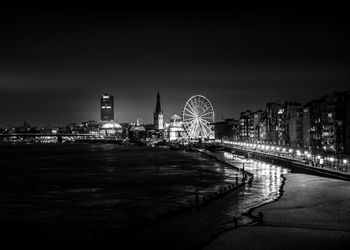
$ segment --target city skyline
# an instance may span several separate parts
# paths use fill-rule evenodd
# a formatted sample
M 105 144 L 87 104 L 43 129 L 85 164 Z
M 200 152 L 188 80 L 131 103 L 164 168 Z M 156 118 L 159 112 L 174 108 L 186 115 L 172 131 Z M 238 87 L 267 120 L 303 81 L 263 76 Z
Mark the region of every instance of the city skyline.
M 159 12 L 140 9 L 98 10 L 85 9 L 61 10 L 1 10 L 1 29 L 0 88 L 1 122 L 19 126 L 25 119 L 31 124 L 40 126 L 55 125 L 99 119 L 99 96 L 105 92 L 113 95 L 116 107 L 115 120 L 119 122 L 131 122 L 140 117 L 145 123 L 152 123 L 155 97 L 158 89 L 161 93 L 164 118 L 167 122 L 174 113 L 180 114 L 187 99 L 196 94 L 207 96 L 212 103 L 216 112 L 216 120 L 223 118 L 238 118 L 241 111 L 264 109 L 265 103 L 279 100 L 305 102 L 338 91 L 348 91 L 349 75 L 349 51 L 347 47 L 349 40 L 346 24 L 347 18 L 340 10 L 317 10 L 312 12 L 258 9 L 237 11 L 231 9 L 197 10 L 167 10 Z

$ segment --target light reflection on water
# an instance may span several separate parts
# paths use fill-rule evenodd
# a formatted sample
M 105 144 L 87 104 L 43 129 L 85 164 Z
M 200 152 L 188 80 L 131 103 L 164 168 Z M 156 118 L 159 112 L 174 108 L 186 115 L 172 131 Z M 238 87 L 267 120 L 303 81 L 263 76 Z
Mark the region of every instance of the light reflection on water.
M 228 153 L 220 152 L 215 152 L 216 157 L 242 169 L 244 163 L 244 169 L 254 174 L 254 179 L 252 183 L 248 184 L 236 191 L 230 193 L 210 203 L 210 205 L 202 208 L 193 213 L 188 213 L 167 222 L 144 234 L 142 238 L 151 245 L 159 241 L 160 237 L 165 242 L 174 242 L 174 249 L 182 249 L 195 244 L 205 241 L 215 233 L 225 230 L 233 227 L 233 216 L 238 217 L 238 225 L 244 225 L 250 223 L 251 219 L 241 214 L 252 208 L 259 206 L 272 201 L 278 198 L 280 194 L 280 188 L 283 180 L 282 175 L 291 172 L 286 168 L 257 161 L 243 159 Z M 233 168 L 227 167 L 221 170 L 225 177 L 225 181 L 235 182 L 236 170 Z M 239 177 L 242 178 L 242 173 L 239 173 Z
M 244 167 L 245 170 L 248 171 L 254 175 L 254 179 L 251 185 L 246 185 L 244 190 L 240 194 L 241 199 L 239 199 L 240 207 L 241 212 L 245 212 L 252 208 L 274 200 L 278 198 L 280 194 L 280 189 L 283 180 L 282 175 L 290 173 L 290 169 L 285 168 L 277 165 L 274 165 L 251 159 L 244 159 L 225 152 L 220 155 L 226 161 L 242 169 Z
M 0 179 L 4 188 L 0 192 L 0 197 L 3 201 L 0 205 L 1 219 L 5 220 L 14 218 L 25 222 L 40 221 L 54 221 L 59 220 L 71 226 L 76 222 L 78 230 L 91 224 L 93 218 L 98 218 L 99 224 L 108 227 L 122 227 L 153 215 L 160 210 L 166 210 L 180 204 L 185 204 L 190 200 L 194 200 L 194 189 L 198 186 L 200 196 L 216 191 L 222 185 L 236 182 L 236 170 L 196 153 L 188 152 L 135 148 L 120 147 L 115 145 L 51 145 L 47 146 L 38 145 L 29 147 L 2 148 L 0 155 Z M 248 161 L 237 157 L 229 153 L 217 152 L 218 157 L 240 168 L 244 166 L 246 170 L 255 174 L 253 183 L 238 191 L 229 194 L 215 201 L 208 206 L 193 213 L 177 217 L 176 221 L 184 225 L 183 231 L 185 235 L 200 237 L 220 229 L 222 224 L 231 220 L 233 216 L 239 216 L 248 209 L 276 199 L 279 195 L 280 186 L 282 182 L 281 174 L 289 173 L 288 169 L 278 166 L 255 161 Z M 32 209 L 21 209 L 29 205 Z M 15 212 L 11 207 L 16 207 Z

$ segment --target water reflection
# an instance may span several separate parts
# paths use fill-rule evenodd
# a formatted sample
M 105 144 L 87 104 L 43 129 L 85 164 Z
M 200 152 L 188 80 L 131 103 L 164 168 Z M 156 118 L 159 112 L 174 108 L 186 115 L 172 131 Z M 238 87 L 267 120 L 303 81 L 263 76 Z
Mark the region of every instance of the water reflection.
M 240 194 L 240 198 L 238 202 L 240 203 L 240 207 L 239 212 L 245 212 L 249 209 L 260 205 L 264 203 L 270 202 L 278 198 L 280 194 L 280 188 L 283 180 L 282 175 L 290 173 L 290 169 L 285 168 L 277 165 L 274 165 L 251 159 L 244 159 L 229 153 L 226 152 L 222 153 L 218 153 L 224 160 L 242 169 L 244 167 L 245 170 L 251 172 L 254 176 L 254 181 L 243 190 Z M 236 210 L 236 207 L 232 208 Z
M 282 180 L 282 174 L 286 174 L 291 171 L 286 168 L 257 161 L 244 159 L 232 154 L 221 152 L 216 152 L 215 156 L 241 169 L 244 165 L 244 169 L 254 174 L 254 179 L 252 183 L 244 186 L 238 190 L 228 194 L 210 203 L 210 205 L 202 208 L 193 213 L 189 213 L 173 219 L 152 229 L 147 229 L 147 233 L 143 234 L 141 238 L 143 239 L 142 244 L 153 246 L 156 242 L 160 246 L 166 242 L 172 242 L 173 249 L 180 249 L 189 248 L 195 244 L 205 241 L 214 234 L 233 227 L 233 217 L 238 217 L 238 224 L 242 225 L 250 223 L 251 219 L 242 215 L 243 212 L 247 212 L 249 209 L 274 200 L 279 197 Z M 225 176 L 225 182 L 235 182 L 237 172 L 234 167 L 225 166 L 220 169 Z M 238 172 L 239 178 L 241 182 L 242 172 Z

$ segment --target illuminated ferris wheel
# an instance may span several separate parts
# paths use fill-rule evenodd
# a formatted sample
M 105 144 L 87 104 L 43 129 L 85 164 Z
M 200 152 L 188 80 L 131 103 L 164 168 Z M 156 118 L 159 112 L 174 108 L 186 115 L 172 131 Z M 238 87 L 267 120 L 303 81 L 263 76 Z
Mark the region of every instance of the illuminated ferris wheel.
M 213 107 L 210 102 L 207 98 L 201 95 L 195 95 L 190 98 L 186 103 L 183 109 L 182 116 L 184 129 L 188 138 L 193 139 L 197 139 L 201 138 L 206 139 L 214 139 L 214 134 L 213 125 L 211 125 L 215 120 L 214 111 Z

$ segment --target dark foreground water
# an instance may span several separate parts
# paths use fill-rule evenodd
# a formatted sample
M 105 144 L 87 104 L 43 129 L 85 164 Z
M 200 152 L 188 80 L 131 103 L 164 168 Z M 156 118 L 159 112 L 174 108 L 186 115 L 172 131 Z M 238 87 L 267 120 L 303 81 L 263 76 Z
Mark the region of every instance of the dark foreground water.
M 247 219 L 241 217 L 241 213 L 253 207 L 278 198 L 282 179 L 280 174 L 289 172 L 286 168 L 255 162 L 250 162 L 237 158 L 233 159 L 231 154 L 217 152 L 217 155 L 239 167 L 244 166 L 255 175 L 254 182 L 250 185 L 226 196 L 197 211 L 175 217 L 157 225 L 148 227 L 130 236 L 131 228 L 141 228 L 145 221 L 168 209 L 193 202 L 195 189 L 202 195 L 212 192 L 225 183 L 235 182 L 236 171 L 229 167 L 199 153 L 140 147 L 129 147 L 116 145 L 62 144 L 55 144 L 39 145 L 0 145 L 0 212 L 1 234 L 20 238 L 29 235 L 37 235 L 37 240 L 86 239 L 96 237 L 96 227 L 100 231 L 112 229 L 116 234 L 116 242 L 120 241 L 119 232 L 127 231 L 130 237 L 144 245 L 156 246 L 162 248 L 182 248 L 202 241 L 212 234 L 229 226 L 233 216 L 238 216 L 241 224 L 247 223 Z
M 225 182 L 232 182 L 233 171 L 211 159 L 206 158 L 197 153 L 140 147 L 129 147 L 116 145 L 62 144 L 54 144 L 38 145 L 0 145 L 0 223 L 13 230 L 17 233 L 31 228 L 48 237 L 73 237 L 92 234 L 96 225 L 101 229 L 112 228 L 117 231 L 132 227 L 141 223 L 146 219 L 154 217 L 157 213 L 178 205 L 185 204 L 194 199 L 194 192 L 197 187 L 200 193 L 208 192 Z

